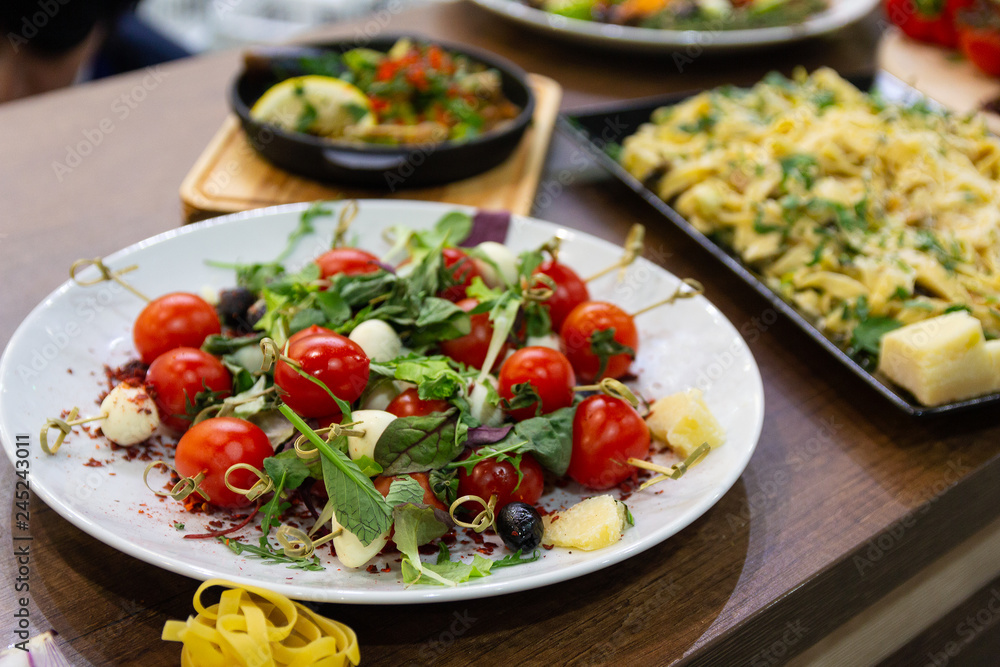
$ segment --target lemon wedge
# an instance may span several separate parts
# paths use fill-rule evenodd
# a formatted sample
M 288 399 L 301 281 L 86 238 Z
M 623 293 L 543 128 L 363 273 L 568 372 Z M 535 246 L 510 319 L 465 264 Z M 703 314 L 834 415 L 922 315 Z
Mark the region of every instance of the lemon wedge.
M 357 87 L 334 77 L 307 75 L 285 80 L 269 88 L 253 106 L 250 112 L 251 117 L 257 121 L 272 124 L 287 130 L 308 133 L 331 138 L 342 138 L 349 127 L 361 128 L 375 126 L 376 120 L 367 96 Z

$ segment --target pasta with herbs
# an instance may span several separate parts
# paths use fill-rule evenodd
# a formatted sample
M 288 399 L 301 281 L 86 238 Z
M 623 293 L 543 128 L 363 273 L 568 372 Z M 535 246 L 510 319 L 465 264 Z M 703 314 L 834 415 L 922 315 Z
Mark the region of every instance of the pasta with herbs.
M 763 280 L 844 347 L 856 349 L 861 325 L 874 324 L 875 333 L 959 309 L 966 309 L 981 321 L 988 338 L 1000 336 L 1000 139 L 990 135 L 981 119 L 956 117 L 921 105 L 902 108 L 860 91 L 831 70 L 821 69 L 809 75 L 800 70 L 790 80 L 774 73 L 750 89 L 726 87 L 702 93 L 678 105 L 657 110 L 650 121 L 624 142 L 620 162 L 700 230 L 736 252 Z
M 313 666 L 342 667 L 348 664 L 359 665 L 360 655 L 356 634 L 349 627 L 316 614 L 303 605 L 277 593 L 253 586 L 239 586 L 223 580 L 214 579 L 204 582 L 196 591 L 193 604 L 198 614 L 185 622 L 170 620 L 163 627 L 162 639 L 183 642 L 181 661 L 183 667 L 226 667 L 234 665 L 305 667 Z M 202 592 L 214 586 L 226 587 L 218 603 L 206 608 L 201 601 Z

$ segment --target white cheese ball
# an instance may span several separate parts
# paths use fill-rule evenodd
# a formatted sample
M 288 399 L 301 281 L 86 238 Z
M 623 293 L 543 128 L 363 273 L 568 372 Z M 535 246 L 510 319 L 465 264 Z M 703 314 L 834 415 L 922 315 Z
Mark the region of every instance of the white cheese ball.
M 160 424 L 160 419 L 155 402 L 144 387 L 121 383 L 112 389 L 102 402 L 100 409 L 106 416 L 101 422 L 102 433 L 111 441 L 122 446 L 129 446 L 145 441 L 156 431 Z
M 368 320 L 358 325 L 349 335 L 349 339 L 358 344 L 371 361 L 384 362 L 394 359 L 400 355 L 402 348 L 402 343 L 400 337 L 386 322 L 379 320 Z
M 380 552 L 388 542 L 389 529 L 377 537 L 366 547 L 355 534 L 343 529 L 343 532 L 332 540 L 337 557 L 343 566 L 352 569 L 358 568 L 366 564 Z M 343 528 L 342 527 L 334 517 L 331 521 L 331 528 L 334 533 Z
M 528 336 L 525 345 L 527 347 L 545 347 L 562 352 L 562 342 L 559 336 L 553 333 L 542 336 Z
M 351 427 L 350 430 L 363 431 L 363 436 L 347 436 L 348 452 L 352 460 L 356 460 L 364 456 L 374 459 L 374 449 L 379 439 L 390 423 L 396 419 L 396 415 L 380 410 L 354 410 L 352 414 L 352 421 L 361 423 Z
M 492 404 L 489 399 L 489 390 L 484 383 L 488 382 L 495 390 L 499 383 L 491 376 L 487 376 L 482 383 L 476 381 L 468 396 L 470 408 L 470 414 L 484 425 L 489 426 L 498 426 L 503 422 L 504 416 L 501 406 Z
M 517 265 L 518 261 L 516 256 L 511 250 L 501 243 L 487 241 L 475 246 L 477 250 L 496 264 L 496 268 L 487 262 L 477 262 L 477 267 L 480 271 L 486 284 L 491 287 L 496 287 L 513 284 L 517 281 L 518 273 Z M 496 270 L 499 269 L 499 276 Z

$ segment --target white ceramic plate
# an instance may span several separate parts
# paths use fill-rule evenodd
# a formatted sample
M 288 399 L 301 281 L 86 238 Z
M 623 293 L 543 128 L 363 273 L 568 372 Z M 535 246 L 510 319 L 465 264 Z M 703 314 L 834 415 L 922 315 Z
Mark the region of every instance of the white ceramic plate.
M 866 15 L 878 5 L 879 0 L 829 0 L 830 8 L 809 17 L 801 23 L 784 26 L 736 30 L 668 30 L 625 26 L 568 18 L 530 7 L 516 0 L 470 0 L 481 7 L 499 16 L 547 34 L 580 43 L 617 50 L 643 52 L 668 52 L 680 49 L 698 50 L 687 55 L 694 58 L 703 51 L 722 52 L 795 41 L 832 32 L 851 24 Z
M 393 567 L 387 574 L 345 570 L 323 549 L 327 569 L 321 572 L 302 571 L 235 556 L 216 540 L 184 540 L 173 522 L 185 523 L 185 532 L 205 533 L 207 517 L 185 513 L 176 501 L 156 499 L 142 484 L 143 461 L 128 461 L 105 442 L 76 432 L 55 456 L 44 455 L 38 444 L 38 432 L 45 419 L 77 405 L 83 414 L 94 414 L 104 379 L 103 364 L 115 367 L 135 356 L 131 340 L 132 322 L 144 304 L 109 282 L 88 289 L 67 282 L 45 299 L 18 328 L 0 362 L 0 432 L 7 455 L 14 460 L 15 436 L 27 434 L 31 443 L 31 489 L 74 525 L 114 548 L 155 565 L 198 579 L 215 577 L 268 587 L 294 598 L 351 603 L 396 604 L 476 598 L 529 589 L 580 576 L 634 556 L 672 536 L 704 513 L 732 486 L 747 465 L 759 437 L 763 416 L 763 390 L 757 366 L 738 331 L 702 296 L 651 312 L 638 318 L 641 344 L 636 365 L 639 389 L 648 397 L 657 397 L 693 386 L 703 387 L 708 403 L 728 432 L 728 441 L 680 480 L 662 484 L 660 494 L 636 493 L 628 501 L 636 522 L 617 545 L 593 552 L 542 549 L 542 559 L 452 588 L 422 585 L 405 588 L 399 580 L 398 554 L 375 563 Z M 306 206 L 291 205 L 218 218 L 165 233 L 104 258 L 112 269 L 138 263 L 128 280 L 149 295 L 232 286 L 233 272 L 206 266 L 204 259 L 247 262 L 273 260 Z M 536 247 L 557 232 L 565 237 L 560 259 L 586 274 L 615 261 L 621 248 L 581 233 L 525 217 L 513 218 L 507 241 L 516 251 Z M 401 223 L 417 228 L 431 225 L 445 212 L 461 208 L 434 202 L 360 201 L 360 214 L 352 226 L 361 246 L 379 253 L 389 249 L 380 234 L 385 227 Z M 610 299 L 631 311 L 673 291 L 678 279 L 646 260 L 637 261 L 622 282 L 610 275 L 591 285 L 593 297 Z M 316 220 L 317 234 L 301 241 L 289 264 L 298 266 L 327 248 L 335 222 L 332 217 Z M 542 500 L 549 508 L 580 499 L 582 490 L 572 485 Z M 104 463 L 103 468 L 83 465 L 92 458 Z M 668 464 L 675 459 L 665 453 L 656 459 Z M 472 554 L 469 545 L 452 553 Z

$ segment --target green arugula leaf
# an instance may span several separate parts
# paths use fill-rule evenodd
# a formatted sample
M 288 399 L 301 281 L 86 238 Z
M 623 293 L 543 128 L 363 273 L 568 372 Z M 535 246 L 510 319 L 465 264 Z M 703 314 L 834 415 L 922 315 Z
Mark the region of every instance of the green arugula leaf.
M 320 563 L 319 559 L 316 555 L 309 559 L 299 559 L 288 557 L 283 554 L 225 537 L 216 538 L 234 553 L 263 560 L 267 564 L 288 564 L 288 569 L 298 569 L 310 571 L 321 571 L 325 569 Z
M 393 420 L 379 438 L 374 451 L 374 459 L 384 470 L 385 475 L 440 469 L 453 460 L 462 450 L 468 427 L 456 419 L 456 409 L 448 412 L 416 417 L 404 417 Z
M 513 554 L 511 554 L 503 558 L 493 561 L 492 569 L 521 565 L 537 561 L 541 557 L 541 553 L 538 550 L 534 551 L 531 557 L 523 558 L 521 557 L 522 551 L 518 550 Z
M 344 528 L 355 535 L 366 546 L 391 527 L 391 510 L 372 482 L 339 448 L 345 444 L 346 438 L 342 436 L 336 439 L 331 446 L 319 436 L 297 415 L 285 404 L 278 408 L 306 438 L 320 450 L 324 483 L 330 500 L 333 504 L 336 519 Z M 344 418 L 349 420 L 349 406 Z
M 201 347 L 202 350 L 216 356 L 222 356 L 231 354 L 243 348 L 257 345 L 264 336 L 262 333 L 253 335 L 237 337 L 230 337 L 219 334 L 212 334 L 206 337 Z

